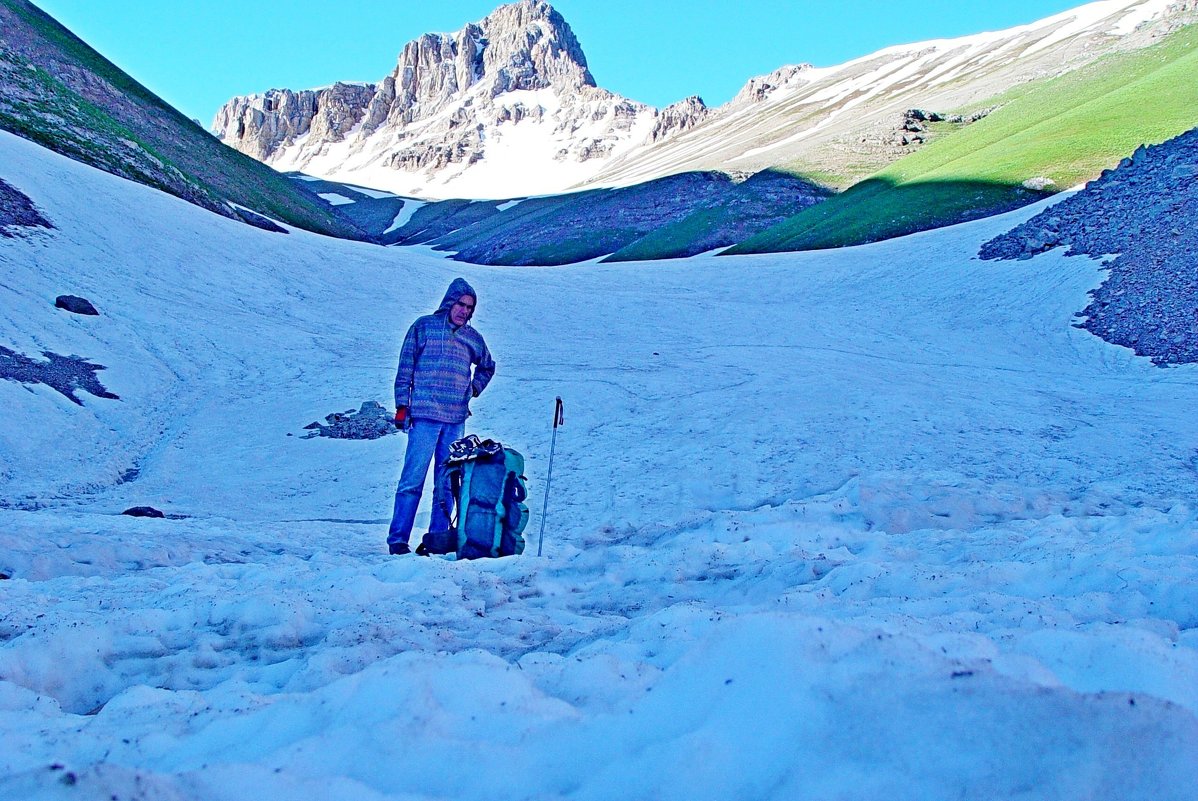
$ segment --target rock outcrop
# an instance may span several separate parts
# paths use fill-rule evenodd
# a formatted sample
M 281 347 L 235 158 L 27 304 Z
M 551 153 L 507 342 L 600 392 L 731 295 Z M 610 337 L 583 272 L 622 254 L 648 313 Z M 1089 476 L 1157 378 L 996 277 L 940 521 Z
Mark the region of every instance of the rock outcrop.
M 311 432 L 304 438 L 325 437 L 343 439 L 370 440 L 397 432 L 390 413 L 382 405 L 375 401 L 365 401 L 357 411 L 352 410 L 326 415 L 325 424 L 314 422 L 304 427 Z
M 331 179 L 366 182 L 404 192 L 431 184 L 444 186 L 444 195 L 461 179 L 463 170 L 488 158 L 502 159 L 507 142 L 540 142 L 539 147 L 520 147 L 530 172 L 562 162 L 582 163 L 607 158 L 645 139 L 658 115 L 655 109 L 597 88 L 577 38 L 560 14 L 542 0 L 525 0 L 501 7 L 481 21 L 451 34 L 428 33 L 405 45 L 393 72 L 375 85 L 336 84 L 325 89 L 295 92 L 281 89 L 231 100 L 216 115 L 212 129 L 225 143 L 281 169 L 304 170 Z M 683 130 L 693 124 L 695 105 L 684 100 L 661 132 Z M 555 189 L 562 190 L 577 179 L 572 176 Z
M 273 90 L 255 98 L 236 98 L 218 112 L 214 127 L 229 131 L 229 135 L 239 142 L 238 149 L 260 160 L 266 159 L 279 148 L 293 145 L 298 138 L 309 135 L 331 143 L 341 141 L 362 118 L 376 90 L 373 85 L 337 83 L 324 89 L 295 92 L 288 90 Z
M 1079 326 L 1112 343 L 1125 346 L 1159 364 L 1198 363 L 1198 313 L 1194 310 L 1198 291 L 1198 227 L 1192 223 L 1198 216 L 1198 128 L 1160 145 L 1142 148 L 1075 194 L 983 246 L 980 256 L 987 259 L 1025 259 L 1057 247 L 1068 247 L 1070 256 L 1083 254 L 1098 258 L 1113 254 L 1121 254 L 1108 263 L 1109 277 L 1092 295 Z
M 24 227 L 34 227 L 53 228 L 52 224 L 43 216 L 29 198 L 11 185 L 0 179 L 0 236 L 11 238 L 15 233 L 10 229 Z
M 649 142 L 657 142 L 674 135 L 691 129 L 698 125 L 709 115 L 710 111 L 699 96 L 692 96 L 667 107 L 658 115 L 657 120 L 649 136 Z
M 92 303 L 85 298 L 73 295 L 61 295 L 56 298 L 55 303 L 55 307 L 76 314 L 90 316 L 98 316 L 99 313 Z
M 795 81 L 796 77 L 813 69 L 813 65 L 806 63 L 795 65 L 786 65 L 766 75 L 751 78 L 732 100 L 729 105 L 735 107 L 760 103 L 769 99 L 778 89 L 799 83 Z
M 125 510 L 120 514 L 128 516 L 152 518 L 157 519 L 163 519 L 167 516 L 160 510 L 151 506 L 136 506 Z

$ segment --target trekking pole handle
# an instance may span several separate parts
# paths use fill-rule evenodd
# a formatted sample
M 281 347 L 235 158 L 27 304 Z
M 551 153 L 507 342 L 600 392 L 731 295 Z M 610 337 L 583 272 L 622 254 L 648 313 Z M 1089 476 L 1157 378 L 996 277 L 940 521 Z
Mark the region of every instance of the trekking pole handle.
M 564 425 L 564 412 L 562 399 L 559 395 L 556 399 L 555 407 L 553 428 L 557 429 L 560 425 Z

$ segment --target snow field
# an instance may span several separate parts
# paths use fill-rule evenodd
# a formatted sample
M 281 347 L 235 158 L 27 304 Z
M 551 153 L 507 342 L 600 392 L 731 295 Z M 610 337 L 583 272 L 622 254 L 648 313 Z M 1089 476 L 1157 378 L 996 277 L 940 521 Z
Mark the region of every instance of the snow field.
M 0 573 L 0 757 L 0 797 L 31 798 L 385 798 L 1188 799 L 1198 777 L 1198 515 L 1195 510 L 1198 372 L 1159 369 L 1068 325 L 1101 275 L 1096 262 L 1051 254 L 1018 264 L 973 261 L 978 244 L 1038 210 L 835 253 L 505 270 L 448 263 L 416 251 L 261 232 L 67 161 L 0 133 L 0 176 L 31 196 L 59 230 L 0 241 L 0 341 L 24 353 L 75 353 L 108 366 L 98 376 L 122 401 L 83 396 L 82 408 L 47 388 L 0 381 Z M 385 556 L 383 541 L 404 441 L 399 434 L 368 443 L 299 438 L 303 424 L 372 398 L 388 404 L 396 354 L 409 321 L 432 309 L 458 273 L 480 289 L 478 323 L 500 366 L 469 427 L 524 451 L 532 494 L 529 556 L 479 563 Z M 555 394 L 566 400 L 566 425 L 558 435 L 544 559 L 534 558 Z M 96 302 L 103 316 L 87 321 L 52 309 L 54 295 L 74 290 Z M 147 502 L 181 518 L 133 519 L 115 513 Z
M 936 797 L 939 786 L 985 787 L 1006 798 L 1024 781 L 1040 788 L 1068 779 L 1055 798 L 1119 791 L 1115 797 L 1171 797 L 1167 783 L 1192 778 L 1198 664 L 1193 635 L 1169 623 L 1194 614 L 1198 567 L 1175 567 L 1179 531 L 1193 536 L 1193 514 L 1181 509 L 1113 521 L 1060 518 L 979 533 L 866 531 L 845 493 L 781 508 L 721 515 L 706 524 L 568 551 L 554 560 L 519 559 L 481 566 L 442 561 L 369 559 L 370 545 L 342 530 L 351 554 L 253 551 L 243 564 L 195 561 L 164 570 L 221 546 L 188 536 L 197 553 L 144 562 L 140 571 L 119 565 L 109 579 L 57 580 L 51 600 L 37 581 L 14 584 L 14 609 L 54 609 L 51 625 L 7 616 L 8 637 L 30 624 L 39 642 L 0 652 L 4 715 L 20 717 L 52 696 L 74 713 L 93 711 L 84 728 L 50 735 L 82 765 L 99 760 L 221 786 L 231 765 L 274 787 L 269 771 L 281 767 L 294 793 L 315 794 L 326 778 L 350 777 L 376 789 L 468 798 L 571 795 L 583 797 L 821 797 L 846 787 L 903 798 Z M 8 770 L 45 772 L 45 728 L 12 725 Z M 168 521 L 133 521 L 106 530 L 105 538 L 150 540 Z M 443 768 L 453 759 L 469 759 L 485 782 Z M 1076 552 L 1082 547 L 1114 548 L 1119 564 Z M 1121 738 L 1147 736 L 1152 746 L 1128 748 Z M 112 751 L 111 743 L 132 733 L 133 741 Z

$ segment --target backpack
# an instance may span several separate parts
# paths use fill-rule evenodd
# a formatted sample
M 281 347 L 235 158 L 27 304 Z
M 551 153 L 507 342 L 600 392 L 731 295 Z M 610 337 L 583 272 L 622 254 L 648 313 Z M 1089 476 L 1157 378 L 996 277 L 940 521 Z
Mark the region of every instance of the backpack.
M 519 555 L 526 545 L 522 534 L 528 522 L 527 491 L 523 456 L 517 451 L 492 440 L 480 440 L 474 434 L 452 443 L 449 455 L 436 479 L 442 490 L 442 498 L 454 498 L 457 514 L 451 518 L 450 530 L 442 532 L 427 532 L 416 553 L 432 554 L 455 552 L 459 559 Z M 445 509 L 447 516 L 453 510 Z

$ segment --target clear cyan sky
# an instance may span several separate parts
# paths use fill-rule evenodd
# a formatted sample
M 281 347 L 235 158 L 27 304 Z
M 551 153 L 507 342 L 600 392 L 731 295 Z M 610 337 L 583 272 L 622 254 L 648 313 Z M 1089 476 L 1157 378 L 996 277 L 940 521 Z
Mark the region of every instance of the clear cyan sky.
M 188 116 L 208 127 L 217 109 L 232 96 L 277 88 L 306 89 L 342 81 L 379 81 L 391 71 L 404 44 L 423 33 L 455 31 L 486 16 L 500 0 L 218 0 L 32 0 L 97 50 Z M 556 0 L 551 2 L 575 31 L 597 84 L 634 100 L 661 107 L 696 93 L 711 107 L 727 102 L 748 79 L 796 62 L 831 66 L 894 44 L 977 33 L 1028 23 L 1083 4 L 1080 0 L 920 0 L 914 4 L 884 0 Z

